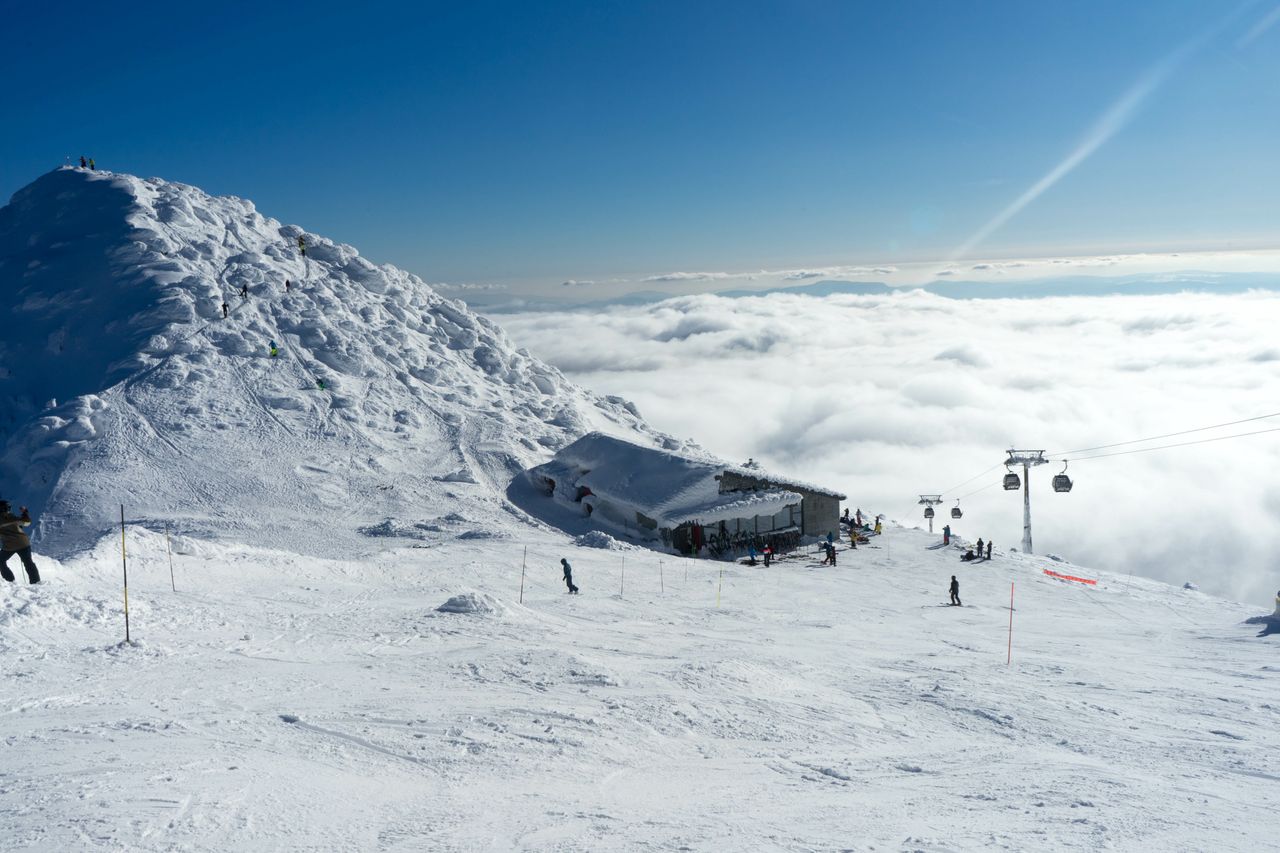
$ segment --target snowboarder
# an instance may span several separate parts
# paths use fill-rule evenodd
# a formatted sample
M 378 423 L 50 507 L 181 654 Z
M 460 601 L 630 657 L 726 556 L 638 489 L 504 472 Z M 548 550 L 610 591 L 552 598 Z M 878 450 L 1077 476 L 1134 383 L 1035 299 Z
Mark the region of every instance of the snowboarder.
M 950 593 L 950 604 L 958 606 L 961 606 L 961 601 L 959 597 L 959 583 L 955 575 L 951 576 Z
M 984 552 L 984 542 L 982 538 L 978 538 L 976 545 L 976 556 L 981 559 Z
M 298 247 L 302 257 L 306 258 L 306 244 L 305 239 L 303 235 L 298 235 Z
M 989 540 L 986 544 L 986 559 L 990 560 L 992 556 L 993 543 Z
M 945 546 L 950 544 L 951 529 L 949 524 L 944 526 L 943 531 L 943 545 Z
M 242 285 L 239 294 L 242 298 L 247 299 L 249 295 L 249 289 L 247 283 Z
M 284 288 L 287 295 L 291 289 L 291 282 L 289 279 L 285 279 Z
M 972 548 L 970 548 L 961 556 L 961 560 L 966 562 L 971 561 L 977 559 Z
M 229 307 L 228 303 L 224 300 L 221 306 L 224 319 L 228 317 Z
M 763 549 L 763 557 L 764 567 L 768 568 L 772 562 L 773 552 L 772 546 L 766 543 Z
M 278 351 L 277 344 L 273 340 L 269 342 L 270 353 L 270 357 L 274 358 L 278 356 Z
M 570 565 L 566 558 L 561 558 L 561 562 L 563 569 L 563 577 L 567 587 L 569 594 L 577 594 L 579 591 L 578 587 L 573 583 L 572 576 L 572 570 Z
M 79 159 L 80 168 L 86 168 L 87 166 L 86 158 L 82 154 Z
M 319 390 L 326 390 L 326 384 L 324 380 L 320 378 L 316 379 L 317 386 Z
M 8 501 L 0 500 L 0 577 L 9 582 L 15 582 L 16 578 L 7 565 L 10 556 L 17 554 L 27 573 L 29 583 L 34 585 L 41 582 L 38 570 L 31 556 L 30 538 L 21 530 L 32 523 L 27 507 L 21 507 L 21 515 L 13 515 Z

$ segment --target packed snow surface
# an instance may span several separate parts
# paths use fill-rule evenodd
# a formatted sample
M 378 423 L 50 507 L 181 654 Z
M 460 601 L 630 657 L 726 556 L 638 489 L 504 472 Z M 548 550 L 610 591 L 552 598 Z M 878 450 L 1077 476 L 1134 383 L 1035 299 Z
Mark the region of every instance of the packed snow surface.
M 48 585 L 0 590 L 0 789 L 0 850 L 900 850 L 1271 850 L 1280 793 L 1280 642 L 1240 623 L 1260 611 L 1166 585 L 1070 567 L 1069 574 L 1099 579 L 1097 588 L 1050 579 L 1041 558 L 997 553 L 994 561 L 966 564 L 929 534 L 892 527 L 828 569 L 811 554 L 757 567 L 573 548 L 556 534 L 529 532 L 513 517 L 510 540 L 455 541 L 348 562 L 178 538 L 173 592 L 163 535 L 129 531 L 131 646 L 123 641 L 118 537 L 64 563 L 44 559 Z M 435 612 L 455 594 L 462 610 L 498 601 L 502 617 Z M 569 557 L 581 595 L 564 594 L 559 557 Z M 960 578 L 963 607 L 944 606 L 951 574 Z M 1006 664 L 1011 581 L 1016 584 L 1011 666 Z

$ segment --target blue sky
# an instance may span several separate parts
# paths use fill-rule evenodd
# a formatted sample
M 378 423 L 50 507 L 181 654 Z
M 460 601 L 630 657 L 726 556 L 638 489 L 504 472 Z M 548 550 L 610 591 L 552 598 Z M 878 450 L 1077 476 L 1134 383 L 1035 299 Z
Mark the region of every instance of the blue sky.
M 1082 144 L 1094 123 L 1156 68 L 1164 73 L 1091 155 L 968 252 L 974 258 L 1270 246 L 1280 222 L 1280 27 L 1273 2 L 809 2 L 780 3 L 407 3 L 8 5 L 8 38 L 0 64 L 8 90 L 0 106 L 0 193 L 7 195 L 71 155 L 90 154 L 105 168 L 159 176 L 253 199 L 263 212 L 359 247 L 363 253 L 438 281 L 559 285 L 564 279 L 633 280 L 675 270 L 790 269 L 842 264 L 890 264 L 945 259 Z

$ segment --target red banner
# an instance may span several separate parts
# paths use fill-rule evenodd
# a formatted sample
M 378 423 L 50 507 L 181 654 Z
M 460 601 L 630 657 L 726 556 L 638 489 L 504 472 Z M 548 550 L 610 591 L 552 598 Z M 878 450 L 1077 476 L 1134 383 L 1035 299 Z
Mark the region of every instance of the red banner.
M 1097 585 L 1096 580 L 1062 574 L 1045 568 L 1044 573 L 1045 574 L 1055 578 L 1091 585 Z

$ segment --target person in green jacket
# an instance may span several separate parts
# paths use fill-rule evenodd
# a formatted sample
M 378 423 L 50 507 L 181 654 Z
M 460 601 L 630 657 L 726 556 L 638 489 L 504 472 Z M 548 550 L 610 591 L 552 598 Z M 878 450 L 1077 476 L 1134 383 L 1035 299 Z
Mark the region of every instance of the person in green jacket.
M 29 584 L 40 584 L 40 578 L 38 570 L 31 556 L 30 540 L 22 528 L 29 526 L 32 520 L 26 507 L 21 507 L 21 515 L 13 515 L 8 501 L 0 500 L 0 577 L 9 582 L 15 582 L 16 578 L 6 563 L 10 557 L 17 553 L 27 573 Z

